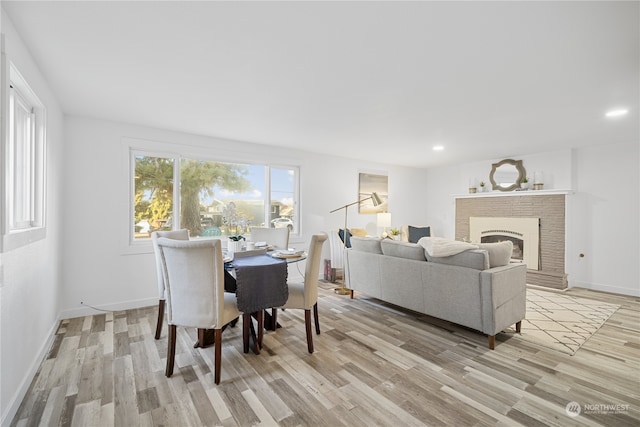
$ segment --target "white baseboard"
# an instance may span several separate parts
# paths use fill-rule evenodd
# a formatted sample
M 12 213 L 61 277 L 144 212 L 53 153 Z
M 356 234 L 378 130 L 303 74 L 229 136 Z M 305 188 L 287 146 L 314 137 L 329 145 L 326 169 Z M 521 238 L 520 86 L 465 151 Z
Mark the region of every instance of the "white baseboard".
M 119 302 L 120 303 L 106 304 L 93 306 L 85 305 L 87 304 L 77 306 L 79 307 L 63 310 L 60 314 L 60 319 L 68 319 L 72 318 L 98 314 L 102 312 L 119 311 L 150 306 L 158 304 L 158 297 L 154 298 L 147 298 L 143 299 Z
M 32 363 L 27 373 L 24 377 L 22 382 L 11 398 L 6 412 L 2 415 L 2 419 L 0 422 L 0 426 L 4 427 L 8 427 L 11 423 L 16 415 L 21 404 L 37 372 L 48 353 L 53 343 L 58 326 L 60 322 L 60 318 L 56 319 L 56 320 L 47 334 L 48 338 L 44 341 Z
M 624 288 L 607 285 L 593 283 L 574 281 L 569 281 L 569 287 L 572 288 L 577 287 L 591 290 L 611 293 L 623 295 L 630 296 L 640 297 L 640 289 L 636 288 L 637 289 Z

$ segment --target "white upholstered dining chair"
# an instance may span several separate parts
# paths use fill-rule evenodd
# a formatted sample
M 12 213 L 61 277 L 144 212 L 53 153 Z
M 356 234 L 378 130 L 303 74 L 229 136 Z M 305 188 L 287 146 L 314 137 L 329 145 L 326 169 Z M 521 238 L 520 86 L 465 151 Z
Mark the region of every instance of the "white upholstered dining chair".
M 318 300 L 318 282 L 323 244 L 327 239 L 327 234 L 322 234 L 312 235 L 306 262 L 304 283 L 289 283 L 289 295 L 286 304 L 280 308 L 287 309 L 301 309 L 305 310 L 305 324 L 308 352 L 312 354 L 314 350 L 311 324 L 311 311 L 313 308 L 314 319 L 316 334 L 320 334 L 317 300 Z M 273 318 L 274 324 L 277 319 Z
M 169 378 L 173 373 L 175 355 L 177 326 L 214 330 L 214 379 L 216 384 L 220 383 L 222 333 L 223 327 L 233 320 L 239 317 L 241 313 L 238 309 L 236 295 L 224 292 L 224 265 L 220 240 L 184 241 L 159 238 L 157 242 L 161 257 L 166 288 L 167 304 L 167 321 L 169 328 L 167 362 L 165 374 Z
M 290 231 L 287 227 L 279 228 L 253 227 L 251 229 L 251 241 L 256 242 L 265 242 L 276 249 L 280 249 L 287 250 L 289 245 L 289 237 Z
M 177 240 L 189 240 L 189 231 L 186 229 L 179 229 L 181 230 L 161 231 L 154 231 L 151 235 L 155 257 L 156 263 L 157 282 L 159 295 L 158 317 L 155 335 L 155 340 L 160 339 L 164 319 L 165 303 L 166 297 L 164 277 L 159 249 L 157 243 L 158 238 L 165 238 Z

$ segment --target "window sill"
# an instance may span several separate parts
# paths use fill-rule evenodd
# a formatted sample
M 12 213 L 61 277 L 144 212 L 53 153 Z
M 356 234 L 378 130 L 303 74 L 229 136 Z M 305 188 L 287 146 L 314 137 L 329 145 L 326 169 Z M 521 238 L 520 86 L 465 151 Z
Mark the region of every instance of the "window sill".
M 42 227 L 19 231 L 11 232 L 2 236 L 2 243 L 1 252 L 8 252 L 33 243 L 39 240 L 43 240 L 46 236 L 46 228 Z

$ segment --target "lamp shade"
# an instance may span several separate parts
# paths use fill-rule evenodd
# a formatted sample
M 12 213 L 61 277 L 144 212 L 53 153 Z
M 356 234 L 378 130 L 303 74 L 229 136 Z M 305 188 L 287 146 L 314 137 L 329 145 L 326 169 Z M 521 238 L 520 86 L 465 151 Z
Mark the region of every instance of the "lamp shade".
M 372 202 L 374 206 L 378 206 L 382 204 L 383 202 L 377 192 L 372 192 L 371 197 Z
M 390 227 L 391 225 L 391 214 L 389 213 L 378 213 L 377 216 L 377 226 L 380 227 Z

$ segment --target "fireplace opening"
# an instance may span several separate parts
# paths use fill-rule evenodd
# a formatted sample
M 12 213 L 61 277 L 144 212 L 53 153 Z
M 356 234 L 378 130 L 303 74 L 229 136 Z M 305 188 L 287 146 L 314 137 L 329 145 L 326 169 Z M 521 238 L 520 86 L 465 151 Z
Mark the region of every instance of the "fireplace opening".
M 511 262 L 516 263 L 522 263 L 526 264 L 528 269 L 535 270 L 539 270 L 539 218 L 525 218 L 509 217 L 505 218 L 493 217 L 470 217 L 469 228 L 470 226 L 470 237 L 472 242 L 486 243 L 493 243 L 508 240 L 513 242 L 513 252 L 511 258 Z
M 511 258 L 512 262 L 524 262 L 524 242 L 522 239 L 501 235 L 491 235 L 487 236 L 481 236 L 481 243 L 496 243 L 506 241 L 511 241 L 513 244 L 513 250 Z

